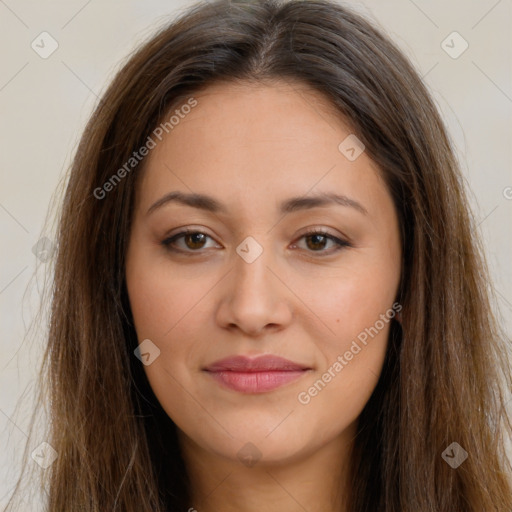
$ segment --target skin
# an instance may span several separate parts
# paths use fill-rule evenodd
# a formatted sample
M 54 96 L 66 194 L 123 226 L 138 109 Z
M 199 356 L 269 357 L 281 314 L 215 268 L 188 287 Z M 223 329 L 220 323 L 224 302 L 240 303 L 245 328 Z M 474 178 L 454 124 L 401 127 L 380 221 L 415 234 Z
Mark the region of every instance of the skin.
M 199 102 L 149 154 L 139 184 L 126 265 L 127 286 L 139 342 L 148 338 L 161 352 L 144 370 L 159 402 L 178 427 L 180 444 L 192 485 L 192 508 L 203 511 L 344 511 L 347 466 L 358 417 L 374 389 L 384 361 L 389 331 L 389 321 L 308 404 L 299 403 L 298 394 L 307 390 L 344 354 L 362 331 L 372 326 L 394 304 L 399 284 L 401 252 L 398 220 L 392 199 L 375 164 L 364 152 L 351 163 L 337 147 L 352 132 L 322 95 L 301 85 L 275 81 L 268 84 L 216 84 L 193 96 Z M 226 356 L 275 354 L 311 367 L 302 377 L 275 390 L 257 394 L 245 394 L 222 387 L 202 368 Z M 365 215 L 353 207 L 334 204 L 281 214 L 277 206 L 288 198 L 315 194 L 332 191 L 356 201 L 368 211 Z M 208 194 L 226 206 L 226 213 L 213 213 L 171 201 L 147 213 L 152 205 L 171 191 Z M 264 251 L 250 264 L 235 249 L 250 235 Z M 206 238 L 181 237 L 173 244 L 184 253 L 170 251 L 161 242 L 188 227 L 206 234 Z M 322 229 L 353 244 L 335 252 L 336 244 L 328 238 L 303 237 L 306 232 Z M 257 462 L 251 468 L 236 455 L 248 443 L 255 445 Z

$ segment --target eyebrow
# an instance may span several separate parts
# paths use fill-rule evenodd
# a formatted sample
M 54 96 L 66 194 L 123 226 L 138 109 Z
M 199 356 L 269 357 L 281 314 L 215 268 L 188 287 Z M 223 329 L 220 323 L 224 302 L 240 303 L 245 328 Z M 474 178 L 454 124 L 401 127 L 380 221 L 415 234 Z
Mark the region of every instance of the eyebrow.
M 280 213 L 284 214 L 319 207 L 323 207 L 333 205 L 339 205 L 352 208 L 365 215 L 369 214 L 367 209 L 360 203 L 346 196 L 333 193 L 320 193 L 316 195 L 290 198 L 282 202 L 279 207 Z M 228 211 L 224 205 L 214 198 L 207 195 L 195 193 L 185 193 L 177 191 L 173 191 L 165 195 L 154 203 L 148 210 L 146 216 L 167 204 L 174 202 L 214 213 L 222 213 L 226 214 Z

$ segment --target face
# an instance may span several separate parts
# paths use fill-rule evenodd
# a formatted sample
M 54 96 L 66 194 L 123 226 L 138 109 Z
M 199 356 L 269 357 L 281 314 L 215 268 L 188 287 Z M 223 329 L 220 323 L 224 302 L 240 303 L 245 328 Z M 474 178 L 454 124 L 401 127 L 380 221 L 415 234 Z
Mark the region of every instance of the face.
M 215 85 L 194 96 L 196 103 L 147 155 L 146 167 L 139 183 L 126 267 L 128 292 L 147 377 L 156 397 L 177 426 L 181 438 L 205 453 L 238 461 L 244 454 L 269 462 L 292 460 L 353 436 L 355 423 L 376 385 L 383 364 L 400 276 L 400 245 L 398 221 L 392 200 L 376 165 L 359 148 L 348 127 L 320 94 L 300 86 L 282 83 L 269 85 Z

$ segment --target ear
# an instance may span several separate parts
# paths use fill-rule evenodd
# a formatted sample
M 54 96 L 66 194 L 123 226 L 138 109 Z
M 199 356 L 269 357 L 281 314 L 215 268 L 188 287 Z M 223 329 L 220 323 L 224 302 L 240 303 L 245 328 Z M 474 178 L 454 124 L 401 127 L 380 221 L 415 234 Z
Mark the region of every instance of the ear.
M 402 318 L 401 311 L 397 312 L 396 311 L 395 318 L 400 324 L 402 324 Z

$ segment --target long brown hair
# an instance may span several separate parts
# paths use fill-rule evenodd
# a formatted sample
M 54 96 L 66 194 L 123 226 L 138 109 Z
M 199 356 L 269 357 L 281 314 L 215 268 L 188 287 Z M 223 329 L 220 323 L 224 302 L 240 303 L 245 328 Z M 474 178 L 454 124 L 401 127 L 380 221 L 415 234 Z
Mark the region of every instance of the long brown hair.
M 50 403 L 48 441 L 59 455 L 44 475 L 49 511 L 164 511 L 190 508 L 189 488 L 173 422 L 161 408 L 133 351 L 137 345 L 125 284 L 124 266 L 137 180 L 144 168 L 145 159 L 123 175 L 101 199 L 97 191 L 117 173 L 170 111 L 209 85 L 223 81 L 267 83 L 280 80 L 307 85 L 324 94 L 364 144 L 368 155 L 378 164 L 398 211 L 402 231 L 403 257 L 399 301 L 403 306 L 401 323 L 392 322 L 385 365 L 376 388 L 361 414 L 352 460 L 350 512 L 512 511 L 511 466 L 506 454 L 504 436 L 512 434 L 510 419 L 505 412 L 506 391 L 512 388 L 505 338 L 492 312 L 492 296 L 483 249 L 476 234 L 461 174 L 443 123 L 421 79 L 403 54 L 366 19 L 337 3 L 326 0 L 270 1 L 215 1 L 196 3 L 129 57 L 101 99 L 84 132 L 73 163 L 60 217 L 48 343 L 41 374 L 42 396 Z M 467 459 L 455 470 L 443 455 L 454 441 L 468 453 Z

